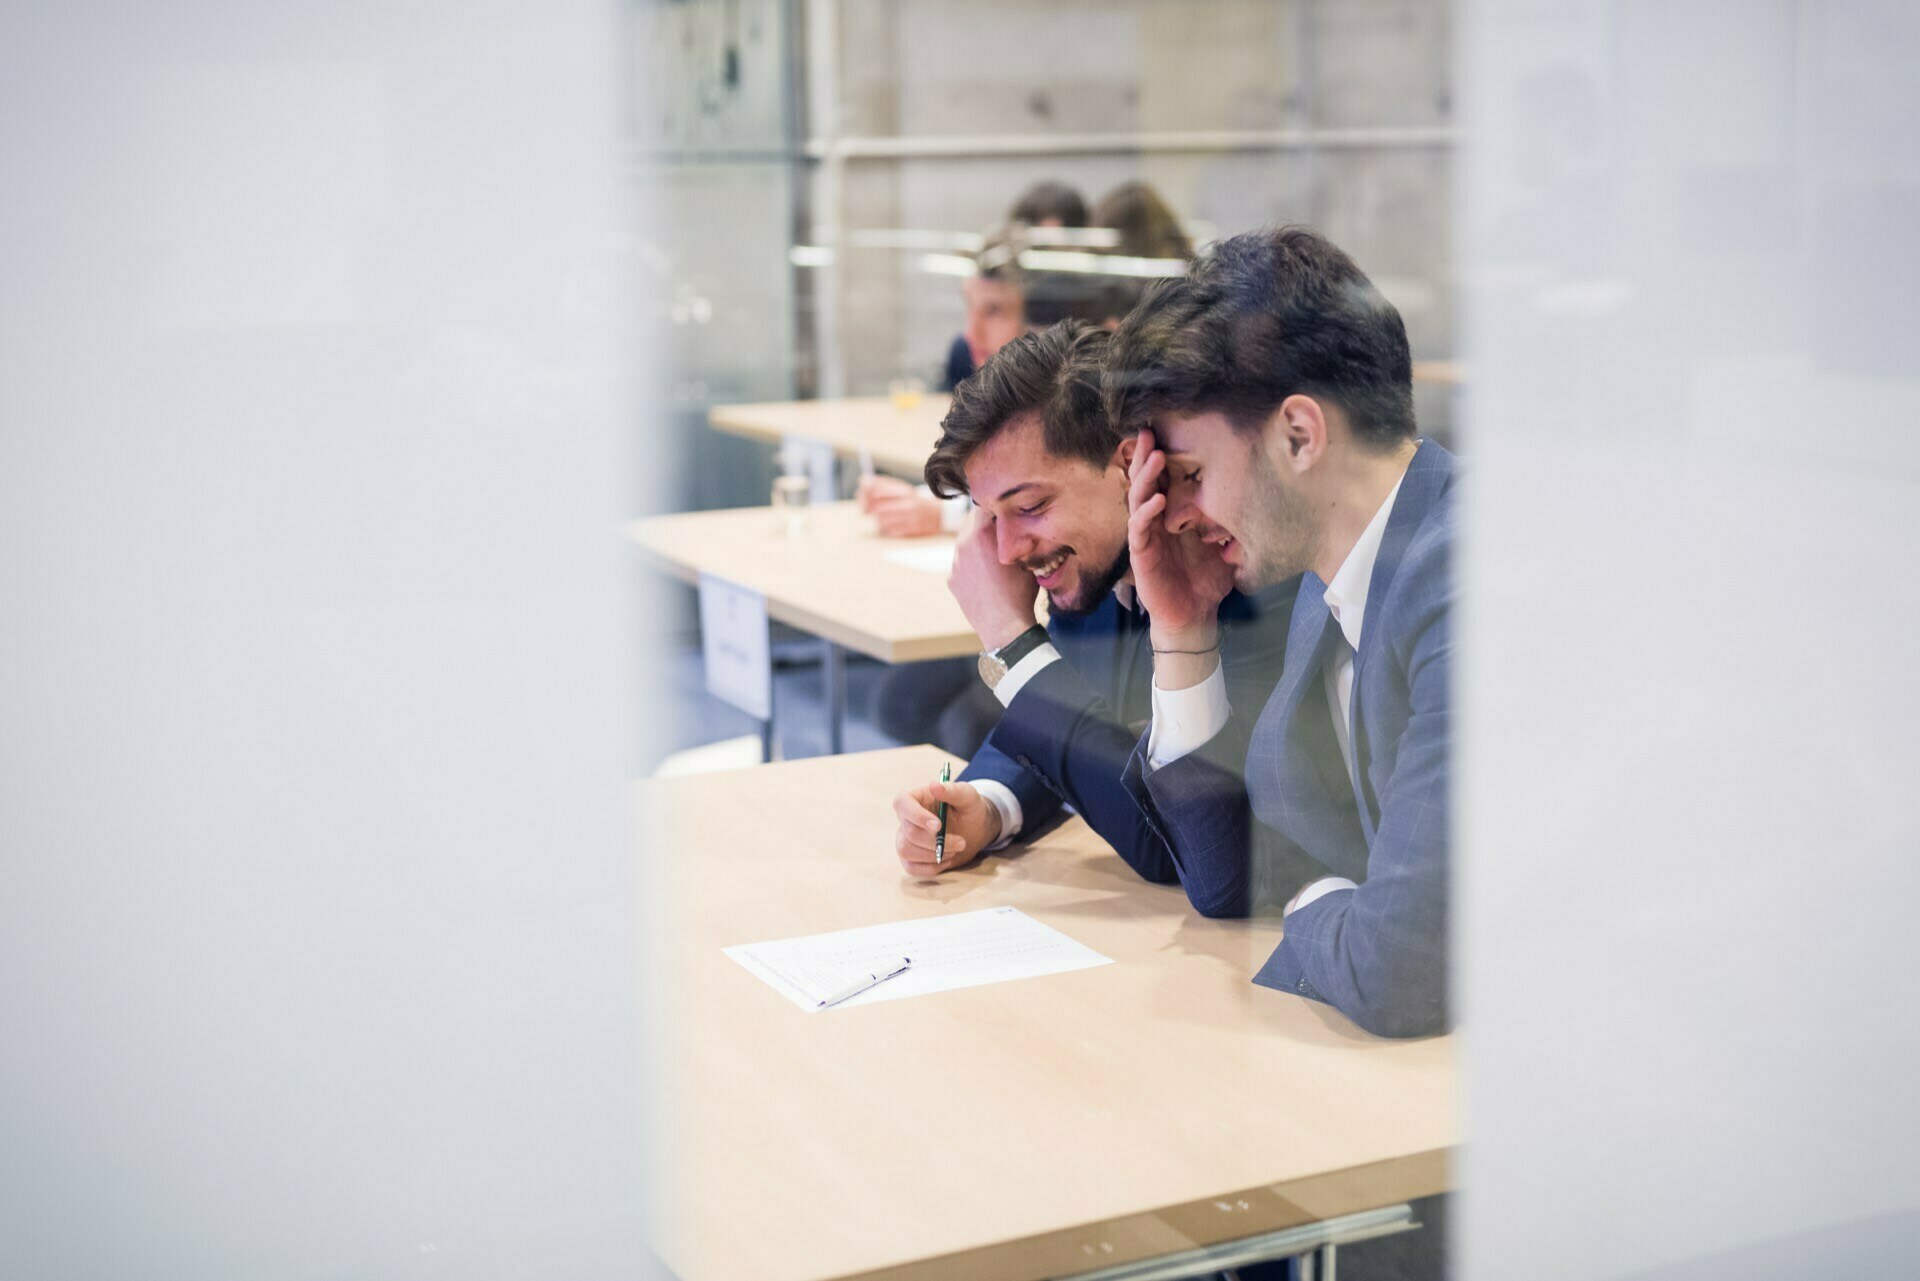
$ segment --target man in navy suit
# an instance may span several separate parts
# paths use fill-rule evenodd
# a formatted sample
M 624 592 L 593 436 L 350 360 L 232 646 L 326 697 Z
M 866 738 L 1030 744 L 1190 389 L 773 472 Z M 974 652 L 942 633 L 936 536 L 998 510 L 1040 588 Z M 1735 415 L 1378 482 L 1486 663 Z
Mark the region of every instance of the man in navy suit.
M 1136 588 L 1152 619 L 1156 725 L 1128 765 L 1127 786 L 1176 857 L 1230 901 L 1285 911 L 1285 938 L 1254 981 L 1332 1005 L 1375 1034 L 1410 1037 L 1443 1031 L 1448 1022 L 1450 634 L 1453 458 L 1415 435 L 1408 341 L 1399 315 L 1344 252 L 1310 230 L 1292 228 L 1232 237 L 1185 277 L 1158 285 L 1123 323 L 1112 344 L 1106 391 L 1116 424 L 1139 432 L 1130 467 L 1130 554 Z M 1302 573 L 1281 680 L 1254 721 L 1229 695 L 1220 676 L 1217 606 L 1232 587 L 1246 592 Z
M 979 671 L 1006 710 L 958 782 L 912 788 L 895 797 L 897 853 L 909 873 L 934 876 L 1043 828 L 1070 803 L 1140 875 L 1162 884 L 1184 879 L 1178 855 L 1152 830 L 1122 781 L 1135 738 L 1151 710 L 1149 622 L 1134 598 L 1128 564 L 1128 466 L 1136 443 L 1109 420 L 1101 393 L 1108 333 L 1070 320 L 1009 343 L 958 389 L 925 475 L 938 494 L 969 492 L 977 508 L 957 547 L 949 586 L 986 647 Z M 1277 679 L 1296 582 L 1283 582 L 1254 599 L 1233 593 L 1217 603 L 1233 635 L 1223 682 L 1248 703 L 1261 700 Z M 945 858 L 936 863 L 937 803 L 950 805 Z M 1049 595 L 1049 623 L 1036 623 L 1036 600 L 1041 589 Z

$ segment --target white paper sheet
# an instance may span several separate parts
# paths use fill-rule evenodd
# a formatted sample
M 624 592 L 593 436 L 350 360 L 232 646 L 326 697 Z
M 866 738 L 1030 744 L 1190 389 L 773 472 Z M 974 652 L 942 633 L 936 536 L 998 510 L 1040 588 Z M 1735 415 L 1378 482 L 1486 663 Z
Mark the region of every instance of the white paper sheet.
M 925 572 L 945 575 L 950 571 L 955 551 L 955 541 L 951 539 L 941 539 L 924 543 L 917 541 L 911 545 L 885 549 L 883 555 L 886 560 Z
M 1107 958 L 1013 907 L 1000 907 L 925 919 L 897 922 L 812 936 L 724 948 L 723 952 L 803 1009 L 815 1012 L 818 998 L 805 989 L 817 975 L 877 967 L 894 968 L 901 957 L 911 958 L 910 969 L 830 1008 L 837 1009 L 972 986 L 1066 972 L 1113 963 Z

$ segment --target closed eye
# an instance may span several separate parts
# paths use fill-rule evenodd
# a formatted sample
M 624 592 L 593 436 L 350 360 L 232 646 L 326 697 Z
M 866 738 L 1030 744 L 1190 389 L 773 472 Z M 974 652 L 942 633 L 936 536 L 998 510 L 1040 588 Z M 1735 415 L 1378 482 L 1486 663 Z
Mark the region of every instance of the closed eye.
M 1019 515 L 1026 517 L 1037 515 L 1049 505 L 1051 499 L 1045 499 L 1030 506 L 1017 509 Z

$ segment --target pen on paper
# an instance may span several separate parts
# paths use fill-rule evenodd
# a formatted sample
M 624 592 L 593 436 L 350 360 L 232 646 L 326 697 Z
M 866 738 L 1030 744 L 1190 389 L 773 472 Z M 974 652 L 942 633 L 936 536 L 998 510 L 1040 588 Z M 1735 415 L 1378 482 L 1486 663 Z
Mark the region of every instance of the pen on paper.
M 819 1001 L 818 1008 L 826 1008 L 840 1003 L 906 971 L 910 967 L 911 961 L 909 957 L 902 957 L 897 968 L 884 972 L 875 971 L 854 980 L 838 991 Z

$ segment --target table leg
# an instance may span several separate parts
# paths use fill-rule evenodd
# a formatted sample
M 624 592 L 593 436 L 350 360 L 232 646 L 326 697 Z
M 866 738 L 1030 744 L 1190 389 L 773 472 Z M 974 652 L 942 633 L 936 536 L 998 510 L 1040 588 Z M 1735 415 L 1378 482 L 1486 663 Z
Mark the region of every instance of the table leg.
M 823 640 L 822 662 L 825 698 L 828 721 L 828 749 L 830 754 L 837 755 L 843 753 L 847 698 L 845 659 L 844 650 L 830 640 Z

